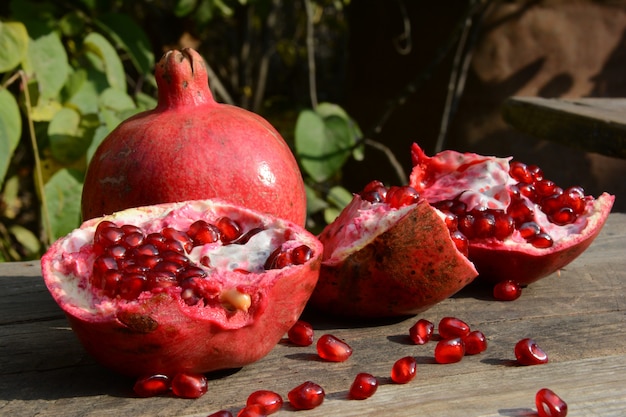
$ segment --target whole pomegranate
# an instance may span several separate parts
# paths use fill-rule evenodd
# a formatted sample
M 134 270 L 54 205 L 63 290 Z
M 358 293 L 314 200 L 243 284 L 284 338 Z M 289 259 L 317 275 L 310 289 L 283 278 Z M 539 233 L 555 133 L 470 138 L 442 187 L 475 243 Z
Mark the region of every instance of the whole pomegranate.
M 197 200 L 127 209 L 104 217 L 91 219 L 52 245 L 41 260 L 43 278 L 54 299 L 66 314 L 73 329 L 87 351 L 103 365 L 130 376 L 163 375 L 170 378 L 181 373 L 191 374 L 244 366 L 264 357 L 298 319 L 317 282 L 323 246 L 314 236 L 294 223 L 218 200 Z
M 87 170 L 82 197 L 82 214 L 84 220 L 108 214 L 128 208 L 170 202 L 200 199 L 219 198 L 235 204 L 275 215 L 303 226 L 306 215 L 306 199 L 302 177 L 292 152 L 277 131 L 262 117 L 239 107 L 218 103 L 214 99 L 209 88 L 207 72 L 203 58 L 194 49 L 168 50 L 157 64 L 155 74 L 158 87 L 158 104 L 155 109 L 138 114 L 124 121 L 106 137 L 94 155 Z
M 318 236 L 324 247 L 324 254 L 318 283 L 309 303 L 314 309 L 335 315 L 358 317 L 385 317 L 415 314 L 426 309 L 456 293 L 476 277 L 477 273 L 473 265 L 457 247 L 451 237 L 442 216 L 410 187 L 386 187 L 378 181 L 371 181 L 360 194 L 356 194 L 334 222 L 328 225 Z
M 564 189 L 545 177 L 541 168 L 507 158 L 502 158 L 445 150 L 432 157 L 427 156 L 417 144 L 412 145 L 413 168 L 410 178 L 410 185 L 445 217 L 450 232 L 469 243 L 469 258 L 475 265 L 482 279 L 494 282 L 510 280 L 523 285 L 531 283 L 564 267 L 582 253 L 598 235 L 610 212 L 614 201 L 614 196 L 604 193 L 597 198 L 585 194 L 582 188 L 577 186 Z

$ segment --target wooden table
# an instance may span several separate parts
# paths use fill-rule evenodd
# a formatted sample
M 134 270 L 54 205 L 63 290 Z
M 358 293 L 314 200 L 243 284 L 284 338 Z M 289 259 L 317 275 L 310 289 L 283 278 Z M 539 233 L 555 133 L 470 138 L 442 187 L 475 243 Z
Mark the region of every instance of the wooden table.
M 247 395 L 257 389 L 275 390 L 284 396 L 293 387 L 309 379 L 325 387 L 327 398 L 320 408 L 297 413 L 303 416 L 368 416 L 515 417 L 535 415 L 534 395 L 542 387 L 550 387 L 568 403 L 571 416 L 625 416 L 626 409 L 626 214 L 612 214 L 601 234 L 586 252 L 558 275 L 554 274 L 526 288 L 521 298 L 512 302 L 493 302 L 487 289 L 473 285 L 417 317 L 383 322 L 341 323 L 305 316 L 314 323 L 317 336 L 327 332 L 344 339 L 354 348 L 354 355 L 345 363 L 328 363 L 318 360 L 313 347 L 295 347 L 282 342 L 264 359 L 240 370 L 212 375 L 208 394 L 196 400 L 162 397 L 143 399 L 132 397 L 132 381 L 103 369 L 86 356 L 69 328 L 65 318 L 45 289 L 37 262 L 0 264 L 0 416 L 28 416 L 204 416 L 223 408 L 236 412 L 245 402 Z M 449 365 L 435 364 L 433 358 L 434 341 L 422 346 L 409 344 L 407 337 L 409 327 L 420 317 L 436 322 L 445 315 L 457 316 L 488 335 L 489 346 L 486 352 Z M 533 337 L 550 356 L 549 364 L 534 366 L 517 366 L 514 360 L 513 346 L 519 339 Z M 374 397 L 363 401 L 348 400 L 346 393 L 357 372 L 368 372 L 380 377 L 381 385 Z M 406 385 L 393 385 L 388 378 L 389 371 L 395 359 L 412 354 L 419 362 L 417 379 Z M 276 416 L 294 415 L 288 403 Z
M 502 114 L 505 121 L 521 132 L 526 133 L 538 138 L 556 142 L 587 151 L 620 158 L 626 158 L 626 99 L 603 98 L 551 99 L 536 97 L 511 97 L 504 102 L 502 109 Z

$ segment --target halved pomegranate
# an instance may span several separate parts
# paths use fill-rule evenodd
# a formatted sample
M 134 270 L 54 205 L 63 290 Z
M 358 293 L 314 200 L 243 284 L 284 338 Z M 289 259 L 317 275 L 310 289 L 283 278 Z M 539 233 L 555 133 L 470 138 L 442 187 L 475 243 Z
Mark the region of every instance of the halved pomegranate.
M 315 309 L 331 314 L 358 317 L 384 317 L 416 314 L 447 298 L 461 289 L 475 278 L 478 272 L 454 243 L 443 219 L 437 211 L 408 186 L 387 188 L 377 181 L 372 181 L 362 192 L 356 195 L 335 221 L 327 226 L 318 237 L 324 245 L 324 252 L 320 278 L 309 304 Z
M 585 194 L 580 187 L 561 188 L 545 177 L 539 167 L 504 158 L 445 150 L 429 158 L 417 144 L 412 145 L 413 168 L 410 178 L 410 185 L 418 191 L 422 197 L 439 210 L 441 216 L 445 218 L 450 232 L 469 241 L 469 258 L 475 265 L 482 279 L 494 282 L 510 280 L 523 285 L 531 283 L 564 267 L 581 254 L 597 236 L 610 212 L 614 201 L 614 196 L 604 193 L 597 198 Z
M 323 246 L 313 235 L 294 223 L 224 202 L 213 200 L 199 200 L 134 208 L 90 220 L 51 246 L 41 261 L 44 280 L 52 296 L 66 314 L 75 332 L 87 351 L 105 366 L 130 376 L 161 375 L 172 377 L 179 373 L 204 373 L 213 370 L 245 366 L 265 356 L 298 319 L 317 281 Z M 282 259 L 280 266 L 272 261 L 278 257 Z

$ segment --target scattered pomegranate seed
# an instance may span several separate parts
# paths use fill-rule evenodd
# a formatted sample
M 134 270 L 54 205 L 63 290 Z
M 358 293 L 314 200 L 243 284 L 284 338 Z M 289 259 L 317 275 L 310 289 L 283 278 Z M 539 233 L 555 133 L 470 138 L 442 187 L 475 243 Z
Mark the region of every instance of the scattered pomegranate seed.
M 233 417 L 233 415 L 230 411 L 226 410 L 220 410 L 207 416 L 208 417 Z
M 141 397 L 150 397 L 164 394 L 170 390 L 170 379 L 165 375 L 157 374 L 139 378 L 135 383 L 133 389 L 136 394 Z
M 478 330 L 474 330 L 466 336 L 462 338 L 465 348 L 465 355 L 473 355 L 481 353 L 487 349 L 487 340 L 485 336 L 482 332 Z
M 400 207 L 417 203 L 419 199 L 419 194 L 413 187 L 409 186 L 392 186 L 387 190 L 385 202 L 392 208 L 400 208 Z
M 459 362 L 465 356 L 465 346 L 463 340 L 459 337 L 440 340 L 435 347 L 434 356 L 436 362 L 440 364 L 447 364 Z
M 418 345 L 422 345 L 428 342 L 431 338 L 433 334 L 434 330 L 434 324 L 426 319 L 419 319 L 409 330 L 409 336 L 413 342 Z
M 372 375 L 368 373 L 360 373 L 356 375 L 356 376 L 349 390 L 349 395 L 351 399 L 361 400 L 369 398 L 374 395 L 377 390 L 378 386 L 378 382 L 377 378 Z
M 325 334 L 318 339 L 317 348 L 318 355 L 323 359 L 333 362 L 342 362 L 348 359 L 352 354 L 352 348 L 345 342 L 330 334 Z
M 503 301 L 512 301 L 517 299 L 521 296 L 522 290 L 520 285 L 516 282 L 511 280 L 501 281 L 494 285 L 493 292 L 493 296 L 496 300 Z
M 288 392 L 288 398 L 291 405 L 298 410 L 307 410 L 316 408 L 323 403 L 325 396 L 324 389 L 319 385 L 311 381 L 307 381 Z
M 398 384 L 405 384 L 411 381 L 416 377 L 417 371 L 417 362 L 414 357 L 410 356 L 406 356 L 397 360 L 393 365 L 391 371 L 391 377 L 392 381 Z
M 191 399 L 200 397 L 206 393 L 208 389 L 208 385 L 206 377 L 202 374 L 188 373 L 178 373 L 173 378 L 171 382 L 171 388 L 174 395 L 181 398 L 189 398 Z
M 541 388 L 536 394 L 535 401 L 539 417 L 566 417 L 568 409 L 567 404 L 558 395 L 548 388 Z
M 308 346 L 312 344 L 314 339 L 314 330 L 311 325 L 311 324 L 305 321 L 299 320 L 288 330 L 288 338 L 290 342 L 296 345 L 301 346 Z
M 249 407 L 254 405 L 258 406 L 261 414 L 265 415 L 269 415 L 275 413 L 282 408 L 283 404 L 283 400 L 281 396 L 277 393 L 269 390 L 259 390 L 250 394 L 247 399 L 246 405 Z
M 257 404 L 252 404 L 254 405 L 248 405 L 243 408 L 237 413 L 237 417 L 266 417 L 267 414 L 266 414 L 262 412 L 262 408 L 261 406 Z
M 544 364 L 548 362 L 548 356 L 537 344 L 532 338 L 526 338 L 517 342 L 514 349 L 514 352 L 518 363 L 522 365 L 533 365 Z
M 470 326 L 463 321 L 455 317 L 443 317 L 440 321 L 438 325 L 438 332 L 442 339 L 450 339 L 460 337 L 464 337 L 470 333 Z

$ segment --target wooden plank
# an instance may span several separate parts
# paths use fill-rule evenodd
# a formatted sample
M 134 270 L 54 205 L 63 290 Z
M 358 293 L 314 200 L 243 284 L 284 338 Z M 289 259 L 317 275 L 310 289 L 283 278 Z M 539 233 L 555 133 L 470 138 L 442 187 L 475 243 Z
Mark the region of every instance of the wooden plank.
M 626 158 L 626 99 L 602 99 L 594 98 L 572 99 L 550 99 L 535 97 L 511 97 L 505 101 L 502 107 L 502 114 L 505 121 L 521 132 L 529 134 L 538 138 L 556 142 L 590 152 L 594 152 L 613 157 Z
M 265 358 L 243 369 L 212 374 L 208 394 L 196 401 L 166 397 L 143 399 L 132 397 L 132 381 L 102 368 L 84 353 L 59 309 L 47 293 L 37 263 L 0 264 L 0 349 L 0 415 L 20 416 L 205 416 L 220 409 L 228 409 L 235 413 L 244 405 L 247 395 L 257 389 L 273 389 L 285 397 L 289 389 L 306 380 L 312 380 L 324 386 L 328 397 L 319 409 L 297 413 L 303 416 L 364 416 L 371 415 L 460 417 L 473 416 L 532 416 L 535 391 L 545 386 L 553 389 L 567 401 L 572 416 L 623 416 L 626 409 L 626 301 L 624 295 L 626 291 L 626 214 L 612 214 L 600 235 L 589 249 L 559 275 L 555 274 L 526 288 L 521 298 L 513 302 L 492 301 L 487 287 L 473 285 L 417 317 L 362 323 L 334 321 L 307 314 L 306 318 L 314 324 L 317 335 L 331 333 L 349 342 L 355 350 L 353 356 L 345 363 L 326 363 L 317 358 L 314 347 L 295 347 L 282 342 Z M 466 357 L 458 364 L 438 365 L 433 360 L 434 342 L 421 346 L 412 345 L 407 338 L 408 328 L 420 317 L 436 322 L 445 315 L 457 316 L 488 335 L 489 348 L 483 354 Z M 522 337 L 533 337 L 550 354 L 550 364 L 530 367 L 516 366 L 512 347 Z M 347 400 L 347 390 L 357 372 L 370 372 L 382 381 L 376 396 L 364 401 Z M 390 384 L 389 372 L 394 360 L 407 355 L 413 355 L 418 361 L 418 377 L 408 385 Z M 277 416 L 291 415 L 292 409 L 287 405 Z

